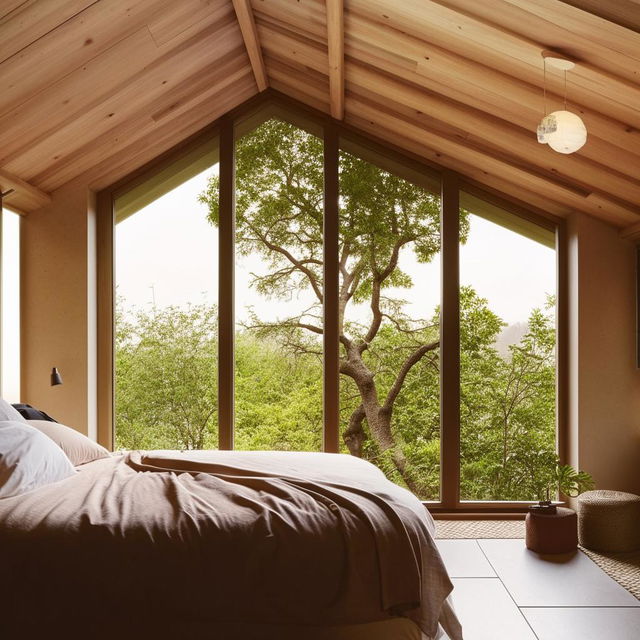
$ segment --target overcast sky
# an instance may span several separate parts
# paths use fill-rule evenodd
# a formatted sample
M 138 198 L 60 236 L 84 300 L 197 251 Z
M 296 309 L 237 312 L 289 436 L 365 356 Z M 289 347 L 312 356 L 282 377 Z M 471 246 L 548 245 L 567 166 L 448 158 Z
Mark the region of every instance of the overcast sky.
M 142 307 L 152 305 L 154 296 L 157 307 L 205 302 L 215 304 L 217 300 L 217 230 L 206 222 L 206 206 L 197 202 L 197 196 L 204 190 L 208 177 L 217 171 L 217 166 L 193 178 L 117 226 L 116 237 L 116 279 L 119 295 L 124 297 L 126 304 Z M 460 251 L 461 269 L 461 283 L 471 285 L 482 296 L 488 298 L 491 309 L 509 324 L 525 322 L 532 308 L 545 305 L 546 294 L 555 294 L 555 251 L 481 218 L 472 215 L 470 237 Z M 417 317 L 429 317 L 439 302 L 440 290 L 440 266 L 437 260 L 427 265 L 419 264 L 408 249 L 401 258 L 401 266 L 413 279 L 413 289 L 396 292 L 411 305 L 411 314 Z M 268 301 L 249 287 L 250 272 L 265 273 L 266 267 L 258 257 L 242 258 L 236 266 L 236 315 L 238 323 L 247 318 L 247 306 L 259 307 L 262 319 L 273 319 L 291 312 L 292 303 L 285 301 Z M 311 297 L 304 297 L 295 303 L 301 307 L 311 301 Z
M 1 252 L 2 260 L 2 317 L 2 397 L 10 402 L 20 402 L 20 364 L 19 301 L 20 270 L 19 263 L 19 216 L 5 209 L 2 213 L 2 248 Z

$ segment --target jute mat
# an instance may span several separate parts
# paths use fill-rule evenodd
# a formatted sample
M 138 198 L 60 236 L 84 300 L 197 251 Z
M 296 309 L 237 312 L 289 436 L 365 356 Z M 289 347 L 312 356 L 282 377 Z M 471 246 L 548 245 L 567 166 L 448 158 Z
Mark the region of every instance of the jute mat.
M 512 538 L 525 538 L 524 521 L 488 521 L 470 521 L 436 520 L 436 538 L 453 539 Z M 640 550 L 628 553 L 601 553 L 582 548 L 583 552 L 606 573 L 636 597 L 640 600 Z
M 509 538 L 525 538 L 525 532 L 524 520 L 436 520 L 436 538 L 456 539 Z

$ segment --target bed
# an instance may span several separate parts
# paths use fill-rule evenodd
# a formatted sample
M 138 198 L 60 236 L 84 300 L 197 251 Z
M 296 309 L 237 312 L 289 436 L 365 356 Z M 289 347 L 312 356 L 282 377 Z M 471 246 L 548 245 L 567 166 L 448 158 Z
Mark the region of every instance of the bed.
M 117 454 L 78 466 L 73 476 L 0 501 L 0 559 L 2 563 L 0 637 L 38 638 L 54 630 L 82 629 L 82 637 L 155 637 L 236 639 L 297 638 L 324 640 L 420 640 L 444 637 L 461 640 L 462 633 L 449 599 L 452 586 L 433 539 L 434 526 L 430 515 L 412 494 L 387 480 L 375 466 L 349 455 L 313 453 L 201 451 L 192 452 L 158 451 Z

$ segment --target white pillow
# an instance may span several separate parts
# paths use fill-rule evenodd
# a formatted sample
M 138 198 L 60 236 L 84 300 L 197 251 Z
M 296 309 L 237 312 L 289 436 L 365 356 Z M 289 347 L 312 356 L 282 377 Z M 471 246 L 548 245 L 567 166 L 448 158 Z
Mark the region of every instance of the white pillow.
M 10 404 L 4 399 L 0 398 L 0 421 L 13 421 L 25 423 L 25 418 Z
M 74 467 L 60 447 L 44 434 L 24 422 L 10 421 L 0 421 L 0 498 L 16 496 L 39 487 L 68 478 L 76 473 Z

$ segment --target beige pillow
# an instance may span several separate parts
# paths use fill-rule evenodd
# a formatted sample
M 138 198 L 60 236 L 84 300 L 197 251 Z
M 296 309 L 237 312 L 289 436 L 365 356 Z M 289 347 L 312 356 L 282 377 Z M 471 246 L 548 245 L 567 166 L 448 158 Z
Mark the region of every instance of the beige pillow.
M 26 422 L 40 431 L 53 440 L 62 449 L 74 466 L 80 465 L 110 456 L 109 452 L 103 447 L 77 431 L 71 428 L 61 424 L 44 420 L 27 420 Z

